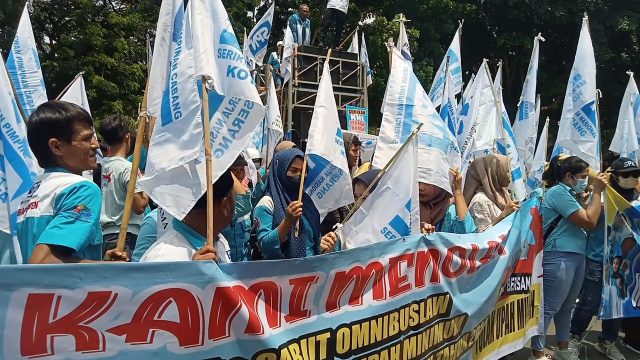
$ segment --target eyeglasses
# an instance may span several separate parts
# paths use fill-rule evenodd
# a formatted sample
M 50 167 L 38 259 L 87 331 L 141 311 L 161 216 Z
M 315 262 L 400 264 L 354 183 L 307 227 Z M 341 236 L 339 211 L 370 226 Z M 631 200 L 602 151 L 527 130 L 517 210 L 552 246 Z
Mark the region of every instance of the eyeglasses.
M 637 172 L 633 171 L 631 172 L 627 172 L 615 174 L 618 176 L 622 178 L 632 178 L 630 177 L 639 178 L 640 176 L 640 172 Z

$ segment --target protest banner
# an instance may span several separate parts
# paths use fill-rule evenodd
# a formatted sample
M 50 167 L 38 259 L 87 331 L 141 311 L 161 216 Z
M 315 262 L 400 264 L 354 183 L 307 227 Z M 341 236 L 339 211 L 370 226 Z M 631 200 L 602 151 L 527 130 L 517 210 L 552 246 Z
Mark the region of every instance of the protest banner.
M 624 317 L 640 317 L 640 245 L 638 241 L 640 237 L 640 202 L 635 201 L 631 204 L 627 201 L 612 188 L 607 186 L 606 211 L 607 236 L 605 238 L 605 244 L 603 262 L 603 280 L 604 280 L 601 311 L 600 316 L 604 319 L 608 319 Z
M 541 265 L 542 231 L 536 200 L 523 203 L 521 211 L 482 234 L 457 235 L 440 233 L 387 241 L 343 252 L 303 259 L 216 265 L 212 262 L 15 266 L 0 267 L 2 278 L 22 280 L 7 282 L 0 290 L 0 322 L 4 329 L 0 357 L 11 358 L 195 358 L 271 360 L 276 359 L 375 359 L 388 358 L 417 359 L 493 359 L 523 346 L 528 337 L 536 333 L 539 319 L 541 282 L 536 269 Z M 526 254 L 528 259 L 516 261 Z
M 347 130 L 348 130 L 357 134 L 368 134 L 368 109 L 366 108 L 359 107 L 348 105 L 346 107 Z

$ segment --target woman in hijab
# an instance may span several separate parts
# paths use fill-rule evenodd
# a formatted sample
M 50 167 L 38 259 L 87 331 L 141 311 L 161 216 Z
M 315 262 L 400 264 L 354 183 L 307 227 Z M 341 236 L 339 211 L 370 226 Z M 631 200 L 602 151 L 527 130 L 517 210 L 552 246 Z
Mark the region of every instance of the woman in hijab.
M 310 197 L 303 192 L 302 202 L 297 201 L 303 164 L 304 155 L 300 149 L 290 148 L 276 153 L 270 166 L 267 185 L 266 194 L 258 203 L 254 211 L 254 219 L 257 223 L 257 236 L 264 259 L 300 258 L 317 255 L 335 250 L 336 240 L 334 233 L 328 234 L 321 238 L 319 213 Z M 299 230 L 296 237 L 295 225 L 299 223 Z
M 354 178 L 352 183 L 353 187 L 354 203 L 358 201 L 359 198 L 365 195 L 362 201 L 363 203 L 374 189 L 375 191 L 375 186 L 371 189 L 369 193 L 365 194 L 366 189 L 370 186 L 381 171 L 380 169 L 374 169 L 365 172 L 359 175 Z
M 492 154 L 484 157 L 475 159 L 471 164 L 467 173 L 463 192 L 466 203 L 477 228 L 477 232 L 483 232 L 490 227 L 496 224 L 519 208 L 519 203 L 511 201 L 508 189 L 510 182 L 510 178 L 508 158 L 504 155 Z
M 419 194 L 420 212 L 421 232 L 429 234 L 435 232 L 443 232 L 461 234 L 472 233 L 476 231 L 476 226 L 467 208 L 467 205 L 462 192 L 462 176 L 458 169 L 450 169 L 453 178 L 452 185 L 453 196 L 445 190 L 435 185 L 419 182 Z
M 359 139 L 355 134 L 349 133 L 343 133 L 343 139 L 345 151 L 347 158 L 348 165 L 352 176 L 358 169 L 362 165 L 360 157 L 361 143 Z

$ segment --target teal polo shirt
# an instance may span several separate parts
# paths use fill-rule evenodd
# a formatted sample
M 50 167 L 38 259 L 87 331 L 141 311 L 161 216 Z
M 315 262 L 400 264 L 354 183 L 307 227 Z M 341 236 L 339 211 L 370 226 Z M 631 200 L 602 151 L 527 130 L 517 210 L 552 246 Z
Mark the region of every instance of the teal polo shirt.
M 582 208 L 578 202 L 574 191 L 569 187 L 563 183 L 559 183 L 546 191 L 541 208 L 544 230 L 546 232 L 550 225 L 559 214 L 562 218 L 553 232 L 545 242 L 545 251 L 566 252 L 571 252 L 585 254 L 587 241 L 587 235 L 584 229 L 572 223 L 568 219 L 569 216 Z

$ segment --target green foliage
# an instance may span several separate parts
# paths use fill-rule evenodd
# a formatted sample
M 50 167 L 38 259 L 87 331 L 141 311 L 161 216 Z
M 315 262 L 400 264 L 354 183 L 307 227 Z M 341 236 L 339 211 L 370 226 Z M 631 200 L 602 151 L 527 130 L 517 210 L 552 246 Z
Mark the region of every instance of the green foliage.
M 462 59 L 465 82 L 476 71 L 483 58 L 488 58 L 494 72 L 500 59 L 504 65 L 503 92 L 507 109 L 513 119 L 531 53 L 534 36 L 541 32 L 547 41 L 541 44 L 538 90 L 542 95 L 542 118 L 549 116 L 552 120 L 552 133 L 556 131 L 569 74 L 574 58 L 583 13 L 588 12 L 598 68 L 598 87 L 602 90 L 601 108 L 603 135 L 603 148 L 607 148 L 614 131 L 621 98 L 627 82 L 626 70 L 640 71 L 640 8 L 635 0 L 418 0 L 414 1 L 368 0 L 352 0 L 344 33 L 345 38 L 364 18 L 375 17 L 360 26 L 365 35 L 374 74 L 374 83 L 369 89 L 370 119 L 374 128 L 379 126 L 381 118 L 379 111 L 388 76 L 388 55 L 385 43 L 389 37 L 397 42 L 399 22 L 393 20 L 401 12 L 411 21 L 406 24 L 414 62 L 414 69 L 424 88 L 429 89 L 434 71 L 440 64 L 460 20 L 464 20 L 462 36 Z M 146 79 L 145 33 L 154 31 L 161 0 L 35 0 L 33 5 L 32 20 L 50 98 L 55 98 L 77 72 L 84 71 L 92 109 L 98 119 L 112 113 L 136 114 Z M 224 0 L 237 35 L 241 40 L 244 29 L 249 31 L 255 21 L 251 16 L 258 5 L 255 20 L 259 19 L 270 4 L 259 0 Z M 25 0 L 9 0 L 0 10 L 0 48 L 6 58 Z M 299 6 L 301 0 L 277 0 L 271 48 L 282 38 L 287 19 Z M 327 0 L 309 0 L 313 34 L 319 29 Z

